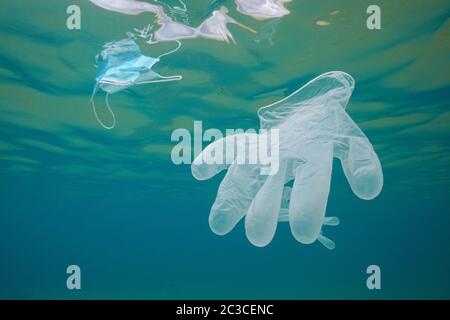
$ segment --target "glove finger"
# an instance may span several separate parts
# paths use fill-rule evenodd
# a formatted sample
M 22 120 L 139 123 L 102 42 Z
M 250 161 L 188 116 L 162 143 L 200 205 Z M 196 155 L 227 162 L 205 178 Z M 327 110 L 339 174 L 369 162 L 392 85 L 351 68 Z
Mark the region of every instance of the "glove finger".
M 381 192 L 383 185 L 383 177 L 382 168 L 378 157 L 374 151 L 372 146 L 366 138 L 350 138 L 348 145 L 341 154 L 340 158 L 344 173 L 350 185 L 353 192 L 361 199 L 368 200 L 375 198 Z
M 251 204 L 245 219 L 245 225 L 246 235 L 249 241 L 256 246 L 261 247 L 268 245 L 274 237 L 277 226 L 285 180 L 285 166 L 281 165 L 278 171 L 275 175 L 268 176 L 263 185 L 256 195 Z
M 337 133 L 333 138 L 335 144 L 334 155 L 340 159 L 346 177 L 353 191 L 359 198 L 367 200 L 375 198 L 381 191 L 383 184 L 383 177 L 382 168 L 378 157 L 373 149 L 371 144 L 365 135 L 357 125 L 345 111 L 341 109 L 334 112 L 337 125 Z
M 309 244 L 314 242 L 319 237 L 324 219 L 330 188 L 332 168 L 332 154 L 333 148 L 331 143 L 320 145 L 311 152 L 319 157 L 315 159 L 311 159 L 297 169 L 296 177 L 292 187 L 290 204 L 289 205 L 289 220 L 292 233 L 297 240 L 304 244 Z
M 240 156 L 247 157 L 257 145 L 257 133 L 244 133 L 242 134 L 229 135 L 208 145 L 194 160 L 191 166 L 192 175 L 198 180 L 208 180 L 223 170 L 227 169 L 229 165 L 235 162 L 236 157 Z
M 210 213 L 209 220 L 209 224 L 212 231 L 219 235 L 224 235 L 231 231 L 234 227 L 247 212 L 251 202 L 263 183 L 266 177 L 259 174 L 260 169 L 254 165 L 244 165 L 232 164 L 219 187 L 217 196 Z

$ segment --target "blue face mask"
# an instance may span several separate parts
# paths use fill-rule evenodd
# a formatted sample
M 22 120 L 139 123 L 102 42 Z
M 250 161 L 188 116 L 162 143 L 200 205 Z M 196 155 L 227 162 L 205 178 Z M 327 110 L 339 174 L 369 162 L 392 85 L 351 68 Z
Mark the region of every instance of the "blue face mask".
M 98 122 L 106 129 L 111 129 L 115 127 L 116 121 L 114 113 L 111 108 L 108 100 L 109 94 L 118 92 L 137 84 L 173 81 L 183 79 L 180 75 L 168 77 L 162 76 L 150 69 L 159 61 L 161 57 L 172 53 L 180 49 L 181 43 L 177 41 L 178 47 L 171 51 L 163 54 L 155 58 L 142 55 L 138 45 L 130 37 L 119 41 L 106 44 L 100 54 L 96 56 L 96 65 L 97 69 L 96 84 L 91 99 L 94 114 Z M 104 124 L 98 115 L 95 105 L 94 100 L 95 95 L 99 89 L 106 92 L 106 105 L 112 117 L 112 124 L 109 126 Z

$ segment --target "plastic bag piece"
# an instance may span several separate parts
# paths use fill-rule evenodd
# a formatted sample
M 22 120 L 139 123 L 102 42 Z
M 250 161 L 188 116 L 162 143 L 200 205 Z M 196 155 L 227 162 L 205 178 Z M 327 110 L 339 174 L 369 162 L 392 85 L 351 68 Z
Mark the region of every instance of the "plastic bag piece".
M 134 40 L 129 38 L 114 42 L 107 43 L 102 51 L 96 58 L 97 75 L 96 76 L 96 84 L 91 99 L 92 106 L 94 114 L 98 122 L 106 129 L 111 129 L 115 127 L 116 121 L 114 113 L 109 104 L 109 95 L 126 89 L 133 85 L 151 83 L 173 81 L 182 79 L 181 75 L 166 77 L 159 74 L 150 69 L 164 56 L 172 53 L 180 49 L 181 43 L 177 40 L 177 48 L 169 52 L 162 54 L 156 58 L 146 56 L 142 55 L 139 47 Z M 112 125 L 106 125 L 100 118 L 97 112 L 94 100 L 95 95 L 99 89 L 106 92 L 106 105 L 108 110 L 112 117 Z
M 289 221 L 291 231 L 296 240 L 304 244 L 310 244 L 317 240 L 330 249 L 334 249 L 334 243 L 322 234 L 322 225 L 337 225 L 340 221 L 334 217 L 326 218 L 325 214 L 331 181 L 333 156 L 340 159 L 344 172 L 353 192 L 361 199 L 369 200 L 375 198 L 381 191 L 383 184 L 383 176 L 380 162 L 368 139 L 348 115 L 345 110 L 354 88 L 354 79 L 344 72 L 334 71 L 322 75 L 314 79 L 284 99 L 258 110 L 261 128 L 268 129 L 275 128 L 279 130 L 279 169 L 276 174 L 268 176 L 260 175 L 261 164 L 213 164 L 209 161 L 203 161 L 213 149 L 222 150 L 221 145 L 226 143 L 225 139 L 234 139 L 238 149 L 256 150 L 249 145 L 248 139 L 240 139 L 238 134 L 211 143 L 192 163 L 192 175 L 199 180 L 208 179 L 227 168 L 229 169 L 221 183 L 209 217 L 210 226 L 213 232 L 222 235 L 230 232 L 244 216 L 246 236 L 252 244 L 262 247 L 270 243 L 274 236 L 278 221 Z M 285 185 L 292 181 L 292 188 L 287 195 Z

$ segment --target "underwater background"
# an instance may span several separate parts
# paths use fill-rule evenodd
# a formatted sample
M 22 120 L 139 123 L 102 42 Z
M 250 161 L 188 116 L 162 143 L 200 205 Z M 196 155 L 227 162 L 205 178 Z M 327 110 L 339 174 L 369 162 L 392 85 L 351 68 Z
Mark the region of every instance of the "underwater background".
M 446 0 L 341 0 L 295 0 L 286 6 L 292 13 L 278 20 L 260 21 L 236 12 L 234 1 L 187 0 L 187 14 L 173 17 L 195 27 L 222 4 L 230 10 L 229 16 L 259 31 L 258 36 L 234 25 L 229 25 L 237 44 L 201 39 L 184 40 L 180 51 L 165 57 L 154 69 L 162 75 L 182 74 L 184 80 L 136 86 L 109 97 L 118 121 L 116 128 L 107 132 L 96 123 L 89 101 L 95 82 L 94 58 L 106 42 L 123 39 L 128 31 L 153 23 L 153 14 L 130 16 L 104 10 L 85 0 L 2 1 L 0 13 L 0 272 L 0 299 L 411 299 L 450 299 L 450 67 L 450 3 Z M 194 119 L 203 121 L 203 128 L 259 128 L 256 109 L 285 97 L 316 76 L 331 70 L 344 70 L 354 77 L 357 85 L 347 111 L 372 142 L 383 166 L 385 182 L 381 195 L 372 201 L 362 201 L 352 193 L 339 163 L 335 161 L 327 215 L 341 217 L 340 227 L 325 229 L 337 248 L 331 252 L 319 244 L 303 245 L 293 239 L 287 223 L 279 224 L 274 240 L 265 248 L 256 248 L 246 240 L 242 221 L 230 234 L 220 237 L 210 231 L 207 218 L 223 174 L 204 182 L 194 180 L 188 165 L 175 166 L 171 160 L 171 132 L 178 127 L 192 130 Z M 66 288 L 66 267 L 72 264 L 81 266 L 83 289 L 70 291 Z M 368 30 L 366 8 L 373 3 L 382 7 L 382 30 Z M 66 29 L 67 7 L 73 3 L 81 7 L 82 30 Z M 368 290 L 366 268 L 371 264 L 380 265 L 382 290 Z M 155 56 L 174 47 L 172 43 L 150 45 L 140 42 L 143 54 Z M 178 0 L 166 1 L 167 5 L 176 5 Z

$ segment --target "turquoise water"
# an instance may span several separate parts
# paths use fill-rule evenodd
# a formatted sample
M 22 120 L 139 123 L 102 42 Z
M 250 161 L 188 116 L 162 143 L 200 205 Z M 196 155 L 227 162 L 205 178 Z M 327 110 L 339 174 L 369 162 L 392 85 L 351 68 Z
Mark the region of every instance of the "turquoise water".
M 155 70 L 163 75 L 183 74 L 183 81 L 137 86 L 110 97 L 119 123 L 113 131 L 103 130 L 96 122 L 89 103 L 95 76 L 94 58 L 104 43 L 123 38 L 126 32 L 153 22 L 153 15 L 128 16 L 100 9 L 88 1 L 45 0 L 39 1 L 17 0 L 3 3 L 0 13 L 0 238 L 0 297 L 33 299 L 66 298 L 182 299 L 193 298 L 357 299 L 450 298 L 450 217 L 449 213 L 450 151 L 449 1 L 376 1 L 382 10 L 382 30 L 370 31 L 366 27 L 368 1 L 295 0 L 286 6 L 292 13 L 278 21 L 272 41 L 255 42 L 255 35 L 235 26 L 229 26 L 238 45 L 202 39 L 185 40 L 178 52 L 165 58 Z M 355 76 L 357 86 L 347 111 L 371 140 L 384 168 L 385 184 L 382 194 L 373 201 L 362 201 L 352 194 L 339 163 L 335 163 L 327 215 L 341 217 L 341 225 L 326 232 L 337 244 L 335 251 L 328 251 L 319 244 L 302 245 L 294 240 L 286 223 L 279 226 L 274 241 L 265 248 L 255 248 L 246 239 L 242 222 L 228 236 L 218 237 L 209 230 L 208 215 L 223 174 L 203 183 L 193 179 L 189 166 L 175 166 L 171 161 L 171 132 L 177 128 L 193 129 L 193 120 L 202 120 L 204 128 L 258 128 L 256 110 L 289 94 L 314 77 L 329 70 L 343 70 Z M 259 31 L 266 24 L 235 12 L 233 1 L 187 0 L 188 14 L 176 18 L 196 26 L 219 5 L 226 5 L 235 19 Z M 382 267 L 382 291 L 369 291 L 366 286 L 366 268 L 373 263 Z M 82 268 L 82 291 L 66 290 L 66 266 L 76 264 Z M 72 3 L 81 6 L 82 30 L 66 29 L 66 7 Z M 173 48 L 173 44 L 141 45 L 142 53 L 153 56 Z M 328 26 L 318 26 L 316 20 L 329 21 Z

